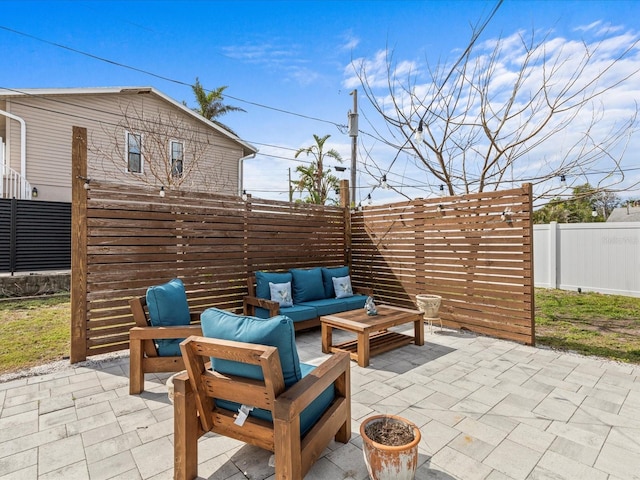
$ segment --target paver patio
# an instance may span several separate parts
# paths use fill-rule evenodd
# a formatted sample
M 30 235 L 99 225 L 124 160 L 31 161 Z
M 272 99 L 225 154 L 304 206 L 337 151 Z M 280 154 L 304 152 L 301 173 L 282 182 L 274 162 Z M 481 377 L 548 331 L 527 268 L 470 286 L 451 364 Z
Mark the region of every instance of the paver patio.
M 419 479 L 591 479 L 614 480 L 640 479 L 640 367 L 531 347 L 457 331 L 427 333 L 425 346 L 410 345 L 372 357 L 370 367 L 362 368 L 352 361 L 351 372 L 353 436 L 348 444 L 333 443 L 305 478 L 323 480 L 367 478 L 358 432 L 361 419 L 376 413 L 394 413 L 410 419 L 421 428 Z M 166 396 L 165 375 L 147 376 L 146 392 L 139 396 L 128 395 L 128 355 L 70 366 L 44 374 L 0 382 L 0 479 L 173 479 L 173 408 Z M 274 470 L 269 464 L 270 453 L 221 436 L 209 435 L 199 442 L 199 477 L 203 479 L 272 479 Z M 296 333 L 301 360 L 310 364 L 322 361 L 320 330 Z

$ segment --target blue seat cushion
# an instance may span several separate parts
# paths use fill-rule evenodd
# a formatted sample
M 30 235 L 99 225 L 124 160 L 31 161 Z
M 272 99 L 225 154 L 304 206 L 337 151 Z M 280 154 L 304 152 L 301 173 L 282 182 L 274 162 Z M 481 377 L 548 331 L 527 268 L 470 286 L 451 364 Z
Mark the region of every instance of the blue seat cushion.
M 335 298 L 335 292 L 333 282 L 333 277 L 344 277 L 350 275 L 348 266 L 343 266 L 341 267 L 323 267 L 322 270 L 323 284 L 325 292 L 325 298 Z
M 355 295 L 339 299 L 347 306 L 346 310 L 352 310 L 361 308 L 365 308 L 364 307 L 367 297 L 366 295 Z
M 294 322 L 297 322 L 316 318 L 318 315 L 316 308 L 311 306 L 294 305 L 291 307 L 280 307 L 279 313 L 288 317 Z M 255 310 L 256 317 L 261 318 L 269 318 L 269 310 L 257 307 Z
M 164 284 L 148 287 L 146 294 L 146 299 L 150 322 L 152 326 L 181 326 L 190 324 L 190 313 L 183 281 L 179 279 L 173 279 Z M 179 343 L 184 339 L 157 339 L 155 342 L 159 356 L 180 356 Z
M 292 282 L 292 275 L 288 272 L 270 272 L 258 271 L 255 273 L 256 281 L 256 297 L 258 298 L 271 299 L 271 292 L 269 283 L 280 284 L 290 282 Z
M 341 299 L 331 298 L 333 299 L 328 299 L 316 300 L 302 303 L 298 306 L 310 307 L 315 308 L 318 314 L 318 316 L 329 315 L 349 310 L 348 304 Z
M 300 433 L 302 437 L 311 429 L 331 404 L 334 399 L 335 395 L 334 385 L 332 383 L 328 388 L 323 391 L 310 405 L 301 412 L 300 419 Z M 264 420 L 269 422 L 273 422 L 271 411 L 255 408 L 250 412 L 250 416 Z M 233 411 L 239 411 L 240 404 L 224 400 L 215 400 L 218 407 Z M 303 378 L 317 367 L 302 363 L 300 366 Z
M 295 304 L 326 298 L 322 275 L 322 271 L 320 267 L 304 269 L 291 269 L 290 271 L 293 277 L 293 285 L 292 283 L 294 305 Z
M 262 319 L 250 316 L 239 315 L 215 308 L 208 308 L 201 315 L 202 334 L 206 337 L 277 347 L 282 369 L 285 386 L 288 387 L 294 384 L 302 378 L 299 359 L 295 342 L 295 334 L 292 320 L 285 316 L 281 315 L 267 319 Z M 215 358 L 211 358 L 212 366 L 215 370 L 223 374 L 234 375 L 263 381 L 262 369 L 256 365 L 250 365 L 239 362 Z

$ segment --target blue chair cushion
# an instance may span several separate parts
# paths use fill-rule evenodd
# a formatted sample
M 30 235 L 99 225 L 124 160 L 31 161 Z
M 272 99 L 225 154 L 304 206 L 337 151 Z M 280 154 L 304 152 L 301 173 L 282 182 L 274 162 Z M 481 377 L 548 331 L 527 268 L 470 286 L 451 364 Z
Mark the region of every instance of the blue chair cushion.
M 150 287 L 147 289 L 146 296 L 147 306 L 150 322 L 152 326 L 181 326 L 190 324 L 190 313 L 183 281 L 179 279 L 174 279 L 164 284 Z M 157 339 L 155 342 L 159 356 L 180 356 L 179 343 L 184 339 Z
M 299 359 L 295 342 L 295 334 L 292 320 L 285 316 L 281 315 L 268 319 L 262 319 L 249 316 L 237 315 L 227 311 L 214 308 L 208 308 L 201 315 L 201 324 L 204 337 L 208 337 L 277 347 L 281 364 L 284 380 L 286 388 L 292 385 L 302 378 Z M 213 368 L 220 373 L 239 376 L 263 381 L 262 369 L 256 365 L 249 365 L 238 362 L 214 358 L 211 358 Z
M 301 436 L 304 436 L 315 424 L 330 405 L 334 399 L 335 395 L 334 385 L 332 384 L 326 389 L 306 408 L 301 412 L 300 419 L 300 428 Z M 269 422 L 273 422 L 271 411 L 254 408 L 249 415 Z M 233 411 L 238 411 L 241 404 L 224 400 L 215 400 L 218 407 Z M 303 378 L 317 367 L 302 363 L 300 366 Z
M 290 271 L 293 277 L 293 299 L 295 304 L 326 298 L 322 276 L 322 271 L 320 267 L 305 269 L 291 269 Z
M 292 282 L 292 275 L 288 272 L 271 272 L 257 271 L 255 275 L 256 277 L 256 297 L 258 298 L 271 299 L 271 292 L 269 283 L 279 284 L 283 283 Z
M 335 298 L 335 292 L 333 282 L 333 277 L 344 277 L 350 275 L 348 266 L 344 266 L 340 267 L 323 267 L 322 270 L 323 284 L 325 292 L 325 298 Z
M 158 355 L 163 357 L 174 356 L 181 356 L 180 343 L 185 339 L 181 338 L 177 338 L 175 339 L 156 339 L 155 342 L 158 353 Z
M 318 313 L 315 307 L 311 306 L 294 305 L 291 307 L 280 307 L 279 313 L 288 317 L 295 323 L 296 322 L 312 319 L 317 317 Z M 257 318 L 269 318 L 269 310 L 259 307 L 254 310 Z

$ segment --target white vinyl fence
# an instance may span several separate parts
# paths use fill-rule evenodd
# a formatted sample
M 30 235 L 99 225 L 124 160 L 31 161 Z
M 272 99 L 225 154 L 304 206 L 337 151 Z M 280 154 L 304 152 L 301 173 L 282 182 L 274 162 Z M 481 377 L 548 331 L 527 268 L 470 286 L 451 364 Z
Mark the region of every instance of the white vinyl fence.
M 640 297 L 640 222 L 560 224 L 554 222 L 544 225 L 534 225 L 534 279 L 536 287 L 556 288 L 566 290 L 578 290 Z

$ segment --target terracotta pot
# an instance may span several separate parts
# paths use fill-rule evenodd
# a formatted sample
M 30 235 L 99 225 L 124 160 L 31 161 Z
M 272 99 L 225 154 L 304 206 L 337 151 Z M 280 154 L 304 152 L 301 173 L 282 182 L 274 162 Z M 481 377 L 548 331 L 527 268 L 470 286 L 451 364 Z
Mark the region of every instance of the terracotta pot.
M 393 415 L 377 415 L 365 419 L 360 426 L 360 434 L 363 440 L 363 455 L 371 480 L 414 480 L 418 461 L 418 447 L 421 437 L 418 427 L 411 422 L 401 417 Z M 400 422 L 410 426 L 414 434 L 414 440 L 406 445 L 396 446 L 389 446 L 375 442 L 366 435 L 366 426 L 375 422 Z
M 416 297 L 416 302 L 419 310 L 424 313 L 424 318 L 437 318 L 441 304 L 441 296 L 428 294 L 417 294 Z

